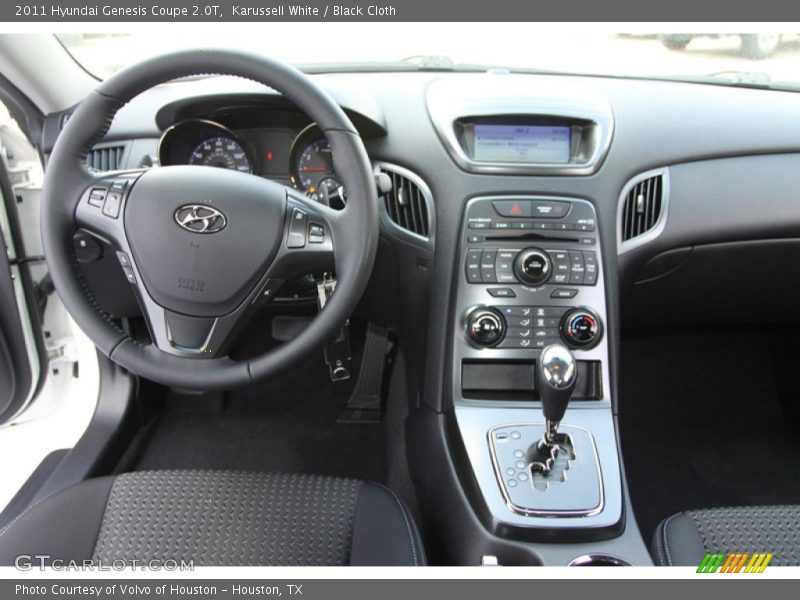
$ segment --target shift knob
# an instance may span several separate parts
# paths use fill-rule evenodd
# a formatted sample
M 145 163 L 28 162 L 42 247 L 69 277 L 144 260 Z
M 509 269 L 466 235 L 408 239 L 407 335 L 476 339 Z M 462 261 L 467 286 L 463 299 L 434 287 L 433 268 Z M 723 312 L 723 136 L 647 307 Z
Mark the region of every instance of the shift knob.
M 543 407 L 544 416 L 547 421 L 556 424 L 563 418 L 576 383 L 577 375 L 577 364 L 572 352 L 565 346 L 561 344 L 552 344 L 543 349 L 536 364 L 536 384 Z

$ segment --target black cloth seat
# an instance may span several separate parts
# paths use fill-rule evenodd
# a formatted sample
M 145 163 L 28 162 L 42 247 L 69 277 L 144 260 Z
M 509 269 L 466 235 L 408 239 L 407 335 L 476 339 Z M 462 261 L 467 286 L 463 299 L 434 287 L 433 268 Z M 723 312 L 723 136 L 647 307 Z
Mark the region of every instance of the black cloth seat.
M 45 499 L 27 509 L 0 531 L 0 565 L 12 565 L 18 555 L 50 555 L 49 560 L 110 562 L 115 561 L 194 561 L 195 565 L 227 566 L 266 565 L 423 565 L 425 560 L 419 534 L 407 509 L 392 491 L 377 484 L 332 477 L 216 471 L 143 471 L 88 480 Z
M 762 552 L 774 554 L 769 565 L 778 566 L 800 566 L 800 505 L 783 505 L 702 509 L 682 512 L 663 521 L 656 529 L 652 545 L 652 554 L 656 564 L 668 566 L 699 566 L 706 553 Z

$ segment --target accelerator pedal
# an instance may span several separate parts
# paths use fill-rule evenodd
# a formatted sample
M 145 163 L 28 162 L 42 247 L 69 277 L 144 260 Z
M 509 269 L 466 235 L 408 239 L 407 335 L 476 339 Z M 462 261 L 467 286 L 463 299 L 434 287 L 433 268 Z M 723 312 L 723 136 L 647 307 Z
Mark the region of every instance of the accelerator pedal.
M 365 343 L 358 375 L 358 380 L 345 408 L 337 420 L 338 423 L 380 423 L 382 419 L 383 401 L 383 385 L 384 373 L 392 347 L 387 328 L 369 322 L 367 329 Z

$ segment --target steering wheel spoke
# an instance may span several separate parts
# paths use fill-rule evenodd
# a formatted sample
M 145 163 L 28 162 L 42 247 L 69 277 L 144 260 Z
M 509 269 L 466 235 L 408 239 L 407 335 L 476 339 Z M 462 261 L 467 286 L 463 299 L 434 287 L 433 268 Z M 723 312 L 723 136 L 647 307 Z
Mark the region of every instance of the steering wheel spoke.
M 285 280 L 312 273 L 332 272 L 335 268 L 335 260 L 334 249 L 337 239 L 341 234 L 340 222 L 343 213 L 313 200 L 295 190 L 287 188 L 286 193 L 287 198 L 286 215 L 281 246 L 269 270 L 269 275 L 273 278 Z
M 86 230 L 104 239 L 116 247 L 125 246 L 125 232 L 123 220 L 124 204 L 130 189 L 141 172 L 132 172 L 112 176 L 92 177 L 87 173 L 88 182 L 75 209 L 75 218 L 76 226 Z

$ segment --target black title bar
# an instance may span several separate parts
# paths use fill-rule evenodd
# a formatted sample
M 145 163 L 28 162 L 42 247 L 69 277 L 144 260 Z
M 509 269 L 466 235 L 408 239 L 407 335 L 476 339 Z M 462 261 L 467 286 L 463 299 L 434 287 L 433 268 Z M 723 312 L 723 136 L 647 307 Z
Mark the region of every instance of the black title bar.
M 310 21 L 417 22 L 500 22 L 507 21 L 554 22 L 710 22 L 783 22 L 796 20 L 800 10 L 799 4 L 780 0 L 761 0 L 757 2 L 745 2 L 741 0 L 673 0 L 667 2 L 644 2 L 640 0 L 571 0 L 567 2 L 554 2 L 550 0 L 387 0 L 330 2 L 323 0 L 288 1 L 284 0 L 157 0 L 149 1 L 121 0 L 96 2 L 79 0 L 13 0 L 0 4 L 0 19 L 9 22 L 116 22 L 263 22 Z

